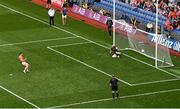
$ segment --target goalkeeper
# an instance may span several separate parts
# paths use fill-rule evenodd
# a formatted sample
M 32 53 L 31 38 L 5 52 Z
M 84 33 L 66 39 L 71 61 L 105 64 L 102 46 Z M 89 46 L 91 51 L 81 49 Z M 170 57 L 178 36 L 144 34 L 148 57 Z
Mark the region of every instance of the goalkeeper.
M 112 45 L 110 52 L 110 53 L 112 56 L 112 58 L 119 58 L 119 57 L 121 53 L 119 49 L 114 45 Z

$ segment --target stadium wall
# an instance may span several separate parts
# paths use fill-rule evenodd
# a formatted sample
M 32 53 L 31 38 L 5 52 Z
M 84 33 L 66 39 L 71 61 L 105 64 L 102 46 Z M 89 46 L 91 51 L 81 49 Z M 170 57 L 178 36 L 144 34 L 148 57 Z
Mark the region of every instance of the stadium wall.
M 106 30 L 106 25 L 101 23 L 101 22 L 96 21 L 92 19 L 90 19 L 86 17 L 85 17 L 82 15 L 77 14 L 73 12 L 72 12 L 71 8 L 68 8 L 68 16 L 72 18 L 77 20 L 82 21 L 87 24 L 95 27 L 98 28 L 105 30 Z M 46 0 L 32 0 L 32 2 L 36 4 L 41 6 L 46 7 Z M 61 14 L 61 6 L 57 5 L 59 4 L 53 3 L 52 5 L 53 9 L 54 7 L 57 11 L 58 9 Z
M 85 15 L 85 10 L 86 12 L 85 8 L 82 12 L 84 12 L 84 14 L 83 14 L 80 12 L 78 12 L 78 9 L 82 10 L 82 8 L 77 6 L 77 5 L 74 5 L 73 8 L 68 8 L 68 16 L 72 18 L 77 20 L 82 21 L 87 24 L 95 27 L 98 28 L 105 30 L 107 30 L 107 28 L 105 23 L 101 21 L 96 19 L 96 16 L 95 18 L 91 17 L 88 17 L 86 13 Z M 169 40 L 171 44 L 172 42 L 174 46 L 175 45 L 177 46 L 168 47 L 168 46 L 166 47 L 170 48 L 170 52 L 171 54 L 176 56 L 180 56 L 180 42 L 175 40 L 171 41 L 173 40 Z M 32 0 L 32 2 L 36 4 L 41 6 L 46 7 L 46 0 Z M 55 3 L 53 3 L 52 6 L 61 13 L 61 6 Z M 119 30 L 121 31 L 117 31 L 120 32 L 122 35 L 127 36 L 126 32 L 123 30 Z M 147 35 L 148 34 L 144 33 L 139 34 L 145 37 L 147 37 Z M 75 7 L 76 6 L 76 9 L 74 9 Z M 95 13 L 92 14 L 94 15 L 97 13 L 93 14 Z M 145 40 L 145 41 L 146 42 L 148 40 Z M 147 39 L 148 38 L 143 38 L 146 39 Z M 137 39 L 138 41 L 138 36 Z M 99 16 L 98 14 L 97 16 Z

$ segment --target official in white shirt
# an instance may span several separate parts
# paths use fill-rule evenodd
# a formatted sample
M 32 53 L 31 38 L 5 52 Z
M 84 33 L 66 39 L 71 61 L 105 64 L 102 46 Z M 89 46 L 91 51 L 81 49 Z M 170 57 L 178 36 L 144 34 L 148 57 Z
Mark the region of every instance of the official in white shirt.
M 48 12 L 49 18 L 49 22 L 50 26 L 55 24 L 54 23 L 55 10 L 51 7 Z

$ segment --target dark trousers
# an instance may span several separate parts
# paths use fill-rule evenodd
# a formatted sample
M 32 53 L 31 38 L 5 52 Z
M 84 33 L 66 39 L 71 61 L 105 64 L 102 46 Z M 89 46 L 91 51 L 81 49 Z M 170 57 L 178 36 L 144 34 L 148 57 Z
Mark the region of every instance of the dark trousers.
M 49 23 L 50 25 L 54 25 L 54 17 L 49 17 Z
M 153 32 L 153 28 L 147 28 L 146 26 L 146 32 Z
M 112 27 L 108 27 L 108 32 L 111 37 L 112 35 Z

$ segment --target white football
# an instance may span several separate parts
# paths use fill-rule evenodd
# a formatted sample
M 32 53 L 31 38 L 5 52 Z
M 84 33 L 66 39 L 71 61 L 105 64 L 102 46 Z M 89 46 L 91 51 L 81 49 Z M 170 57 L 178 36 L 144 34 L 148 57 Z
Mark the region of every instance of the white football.
M 144 49 L 142 49 L 141 52 L 144 52 Z

